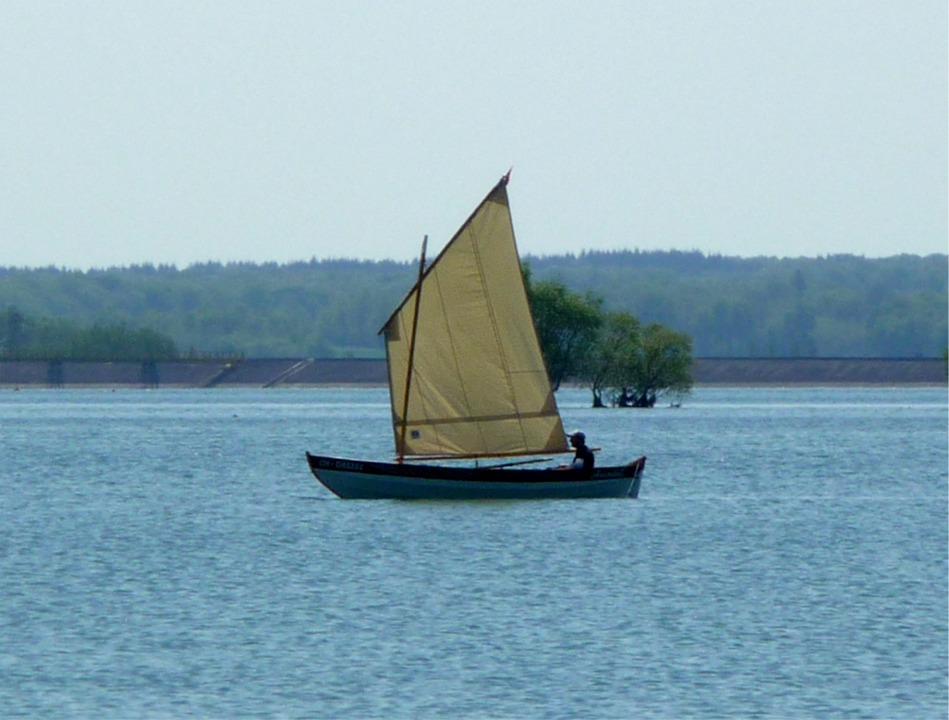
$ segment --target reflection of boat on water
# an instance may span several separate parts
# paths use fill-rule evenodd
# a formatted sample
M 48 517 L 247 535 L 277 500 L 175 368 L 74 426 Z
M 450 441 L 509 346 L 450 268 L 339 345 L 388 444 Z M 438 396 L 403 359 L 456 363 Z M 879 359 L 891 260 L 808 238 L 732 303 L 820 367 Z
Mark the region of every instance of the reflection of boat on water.
M 312 473 L 331 491 L 343 498 L 498 499 L 637 497 L 646 457 L 641 457 L 626 465 L 596 468 L 590 471 L 522 468 L 533 461 L 505 461 L 492 466 L 461 467 L 455 464 L 405 463 L 405 457 L 433 460 L 507 458 L 568 452 L 565 434 L 532 321 L 512 227 L 505 176 L 489 193 L 430 266 L 426 267 L 424 245 L 418 281 L 384 326 L 397 463 L 385 463 L 306 454 Z

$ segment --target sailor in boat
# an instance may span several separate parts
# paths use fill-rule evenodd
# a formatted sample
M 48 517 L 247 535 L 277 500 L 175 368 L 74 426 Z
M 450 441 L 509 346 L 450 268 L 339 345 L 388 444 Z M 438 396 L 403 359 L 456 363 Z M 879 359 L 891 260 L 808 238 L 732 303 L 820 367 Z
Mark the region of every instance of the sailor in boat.
M 575 449 L 575 457 L 570 465 L 561 465 L 556 467 L 557 470 L 568 470 L 581 471 L 585 474 L 591 474 L 594 468 L 595 462 L 595 457 L 593 451 L 586 445 L 585 438 L 585 434 L 578 430 L 573 432 L 569 436 L 570 445 Z
M 571 466 L 574 469 L 592 472 L 595 462 L 595 457 L 593 451 L 586 445 L 585 438 L 585 434 L 581 431 L 575 431 L 570 436 L 570 444 L 575 450 L 575 457 Z

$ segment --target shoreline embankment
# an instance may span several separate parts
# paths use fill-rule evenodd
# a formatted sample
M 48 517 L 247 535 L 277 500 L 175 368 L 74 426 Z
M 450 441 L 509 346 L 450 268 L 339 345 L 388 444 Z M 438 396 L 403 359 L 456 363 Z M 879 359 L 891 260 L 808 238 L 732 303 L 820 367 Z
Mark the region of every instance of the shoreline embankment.
M 332 359 L 280 358 L 274 359 L 210 360 L 184 360 L 161 362 L 39 361 L 0 361 L 0 388 L 261 388 L 351 386 L 383 386 L 387 384 L 385 361 L 380 359 Z M 697 358 L 692 369 L 696 386 L 816 386 L 825 385 L 878 386 L 947 385 L 947 367 L 944 360 L 935 358 Z

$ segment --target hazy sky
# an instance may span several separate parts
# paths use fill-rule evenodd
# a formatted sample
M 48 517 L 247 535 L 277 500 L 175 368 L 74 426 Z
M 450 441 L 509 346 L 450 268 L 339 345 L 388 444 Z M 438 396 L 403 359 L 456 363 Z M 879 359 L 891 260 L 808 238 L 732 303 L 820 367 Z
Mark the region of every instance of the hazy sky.
M 0 266 L 103 267 L 147 262 L 183 265 L 210 260 L 290 261 L 317 258 L 413 259 L 426 233 L 439 249 L 501 175 L 513 166 L 510 194 L 521 254 L 548 255 L 592 249 L 692 249 L 729 255 L 815 256 L 838 253 L 876 255 L 947 253 L 948 6 L 944 0 L 647 0 L 570 2 L 499 0 L 231 2 L 136 0 L 54 2 L 2 0 L 0 4 Z

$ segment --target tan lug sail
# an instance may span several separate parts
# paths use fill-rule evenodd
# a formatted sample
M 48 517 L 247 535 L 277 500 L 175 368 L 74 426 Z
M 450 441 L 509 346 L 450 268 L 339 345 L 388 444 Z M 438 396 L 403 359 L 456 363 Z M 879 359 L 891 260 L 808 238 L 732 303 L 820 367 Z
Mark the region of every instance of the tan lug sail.
M 531 316 L 517 252 L 507 193 L 507 177 L 499 182 L 423 274 L 380 332 L 385 332 L 395 442 L 398 456 L 486 457 L 568 452 L 563 427 L 545 368 Z

